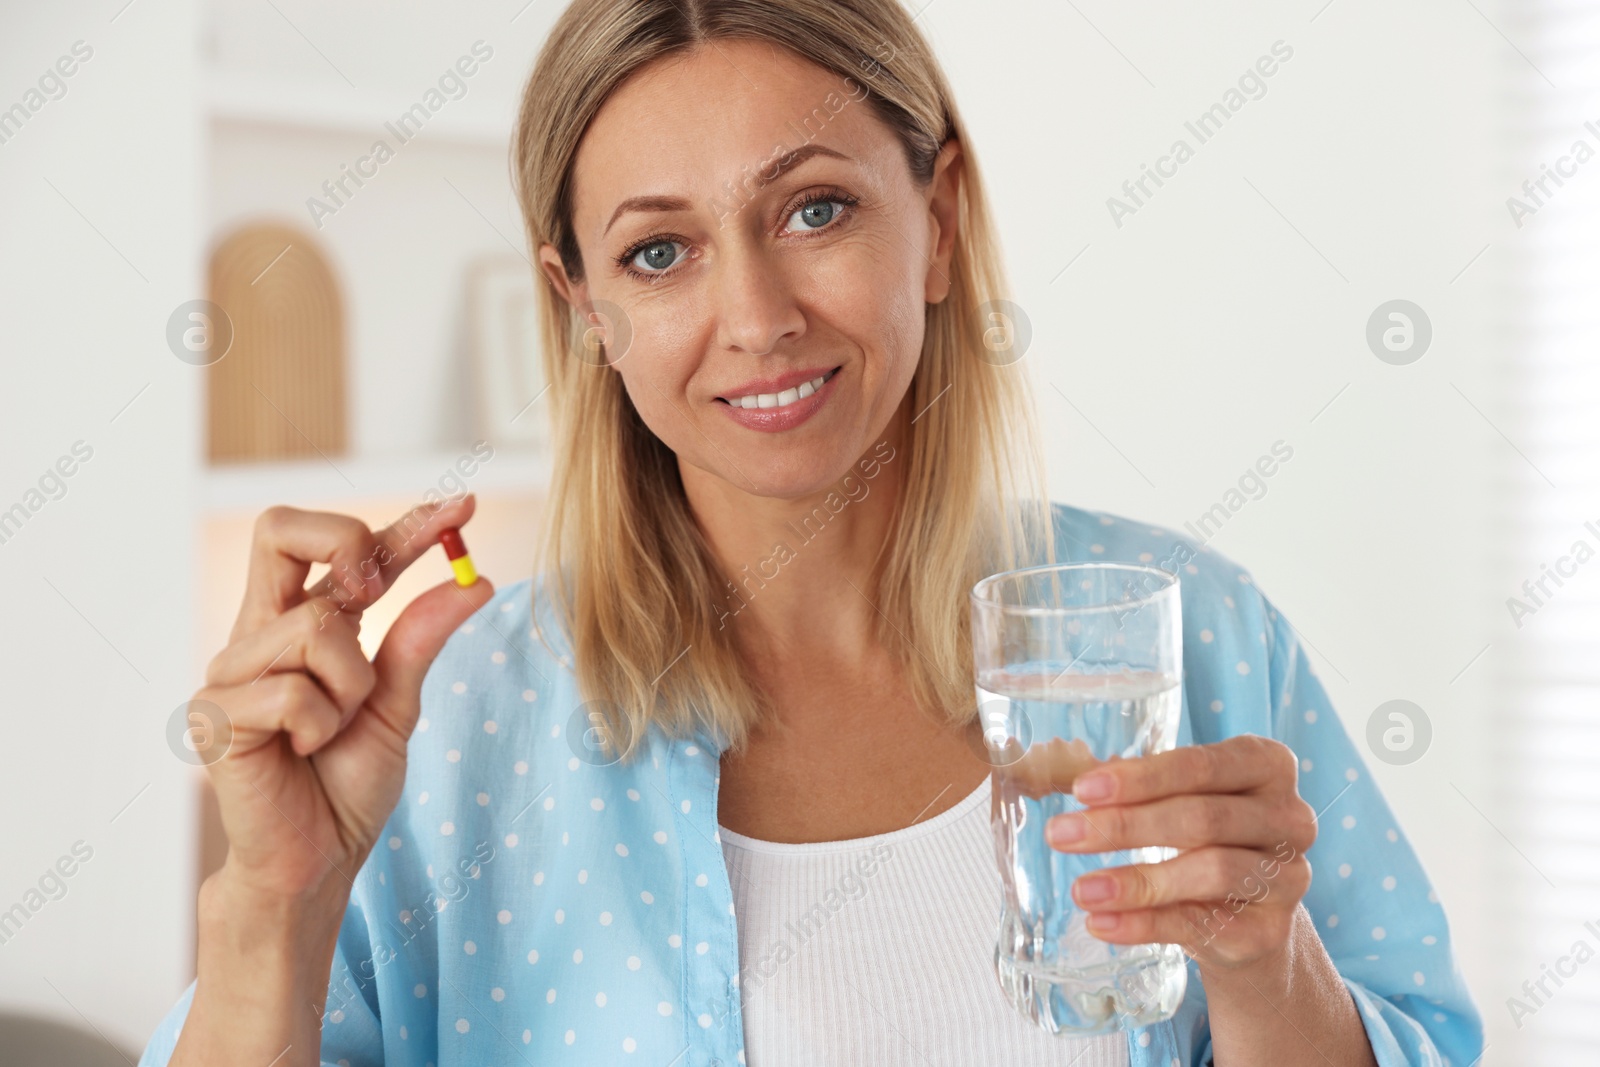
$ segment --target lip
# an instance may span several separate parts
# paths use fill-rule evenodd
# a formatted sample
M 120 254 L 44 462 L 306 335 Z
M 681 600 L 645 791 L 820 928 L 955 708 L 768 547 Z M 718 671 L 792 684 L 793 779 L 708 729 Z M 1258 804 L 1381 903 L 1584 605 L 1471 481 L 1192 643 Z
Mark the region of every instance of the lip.
M 816 392 L 783 408 L 751 408 L 735 407 L 719 399 L 713 402 L 731 419 L 742 426 L 759 432 L 774 433 L 790 430 L 809 420 L 831 396 L 835 384 L 843 374 L 842 365 Z M 789 376 L 768 381 L 789 381 L 783 388 L 790 388 L 828 373 L 829 369 L 809 373 L 810 377 Z M 764 386 L 757 392 L 773 392 L 771 386 Z
M 798 370 L 775 377 L 751 380 L 724 393 L 718 395 L 717 399 L 724 400 L 734 397 L 741 397 L 758 394 L 777 394 L 822 376 L 837 368 L 827 366 L 806 370 Z

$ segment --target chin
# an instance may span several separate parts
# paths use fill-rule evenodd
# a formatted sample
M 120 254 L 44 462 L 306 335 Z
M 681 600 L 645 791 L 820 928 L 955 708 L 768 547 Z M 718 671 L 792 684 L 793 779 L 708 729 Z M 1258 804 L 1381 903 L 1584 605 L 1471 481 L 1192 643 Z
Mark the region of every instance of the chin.
M 830 448 L 827 456 L 809 455 L 804 451 L 775 458 L 773 462 L 763 468 L 740 461 L 740 471 L 733 474 L 732 483 L 753 495 L 774 499 L 800 501 L 824 494 L 831 490 L 840 491 L 840 481 L 854 471 L 855 456 L 834 453 Z M 739 478 L 741 472 L 749 481 Z
M 754 494 L 766 498 L 798 503 L 837 489 L 839 481 L 849 471 L 846 466 L 837 475 L 819 476 L 816 472 L 796 473 L 791 476 L 770 476 L 763 478 L 752 476 L 758 486 Z

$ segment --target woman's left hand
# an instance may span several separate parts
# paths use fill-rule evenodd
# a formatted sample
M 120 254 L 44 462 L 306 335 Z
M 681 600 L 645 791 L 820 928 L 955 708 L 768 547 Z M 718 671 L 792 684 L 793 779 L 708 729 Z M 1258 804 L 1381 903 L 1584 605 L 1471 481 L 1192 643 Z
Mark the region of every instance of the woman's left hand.
M 1188 746 L 1142 758 L 1108 761 L 1075 777 L 1071 790 L 1087 810 L 1053 817 L 1045 827 L 1050 845 L 1063 852 L 1088 853 L 1166 845 L 1182 850 L 1165 862 L 1108 868 L 1077 878 L 1072 887 L 1074 901 L 1088 913 L 1087 929 L 1098 938 L 1116 944 L 1177 943 L 1205 969 L 1244 970 L 1281 955 L 1288 947 L 1296 911 L 1312 877 L 1305 853 L 1317 836 L 1316 815 L 1297 793 L 1298 760 L 1286 745 L 1263 736 L 1241 735 L 1217 743 Z

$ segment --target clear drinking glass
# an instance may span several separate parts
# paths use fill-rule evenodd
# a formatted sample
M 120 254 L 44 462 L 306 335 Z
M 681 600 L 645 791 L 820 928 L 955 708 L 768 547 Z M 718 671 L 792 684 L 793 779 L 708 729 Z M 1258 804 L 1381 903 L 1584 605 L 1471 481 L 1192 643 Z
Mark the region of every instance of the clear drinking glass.
M 1112 563 L 1045 565 L 996 574 L 979 581 L 970 592 L 976 690 L 987 758 L 992 766 L 992 823 L 1004 892 L 994 963 L 1000 985 L 1011 1004 L 1048 1031 L 1084 1035 L 1139 1028 L 1173 1016 L 1186 989 L 1186 962 L 1179 945 L 1113 946 L 1091 935 L 1069 892 L 1076 877 L 1104 867 L 1158 862 L 1177 854 L 1173 848 L 1155 847 L 1082 854 L 1055 851 L 1045 840 L 1045 821 L 1057 814 L 1084 809 L 1070 794 L 1074 778 L 1101 762 L 1170 750 L 1175 744 L 1181 705 L 1182 662 L 1179 582 L 1160 568 Z

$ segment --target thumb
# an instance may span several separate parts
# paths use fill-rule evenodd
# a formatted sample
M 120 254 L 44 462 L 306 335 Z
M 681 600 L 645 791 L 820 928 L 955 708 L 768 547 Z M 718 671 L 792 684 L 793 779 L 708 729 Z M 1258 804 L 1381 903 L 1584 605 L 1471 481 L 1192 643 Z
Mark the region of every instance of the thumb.
M 451 580 L 440 584 L 419 595 L 401 612 L 387 632 L 373 660 L 376 681 L 366 703 L 403 737 L 409 738 L 420 714 L 420 690 L 426 673 L 452 633 L 494 596 L 493 585 L 481 576 L 473 585 L 463 588 Z

